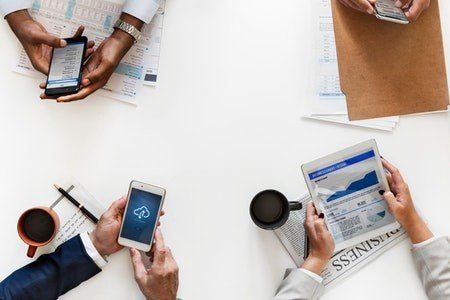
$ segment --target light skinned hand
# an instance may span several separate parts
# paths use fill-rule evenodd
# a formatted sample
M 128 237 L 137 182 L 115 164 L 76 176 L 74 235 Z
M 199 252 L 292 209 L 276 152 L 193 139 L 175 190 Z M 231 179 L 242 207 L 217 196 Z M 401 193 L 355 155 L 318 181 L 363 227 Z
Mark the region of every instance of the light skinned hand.
M 364 13 L 373 14 L 375 13 L 373 5 L 376 1 L 377 0 L 339 0 L 344 6 L 357 10 Z
M 416 21 L 423 11 L 424 11 L 428 8 L 430 4 L 430 0 L 396 0 L 395 5 L 400 8 L 402 8 L 405 13 L 405 14 L 409 21 Z
M 154 256 L 152 265 L 148 270 L 141 259 L 145 259 L 138 250 L 131 248 L 130 253 L 134 269 L 135 279 L 142 293 L 143 293 L 147 300 L 175 300 L 176 298 L 178 287 L 178 266 L 173 257 L 171 250 L 165 246 L 163 237 L 160 229 L 157 229 L 155 233 L 155 242 L 153 246 L 154 250 Z
M 391 191 L 380 191 L 380 193 L 387 204 L 389 210 L 395 218 L 408 233 L 413 243 L 419 243 L 433 237 L 433 235 L 425 223 L 415 209 L 408 185 L 404 180 L 399 170 L 393 165 L 383 158 L 382 160 L 383 167 L 390 173 L 386 175 Z
M 308 202 L 306 210 L 306 218 L 304 226 L 307 233 L 310 245 L 310 252 L 302 267 L 303 268 L 320 275 L 333 254 L 335 247 L 333 238 L 326 225 L 323 214 L 318 215 L 316 210 L 312 202 Z
M 59 48 L 64 47 L 68 44 L 65 40 L 48 33 L 44 26 L 38 22 L 32 19 L 27 10 L 21 10 L 7 15 L 6 18 L 11 28 L 21 43 L 25 50 L 34 68 L 38 71 L 44 74 L 48 75 L 53 48 Z M 94 41 L 89 41 L 88 45 L 87 56 L 93 53 Z M 84 26 L 80 26 L 74 36 L 74 37 L 81 36 L 84 30 Z
M 96 248 L 100 255 L 104 256 L 106 255 L 110 255 L 122 249 L 124 247 L 118 244 L 118 238 L 123 216 L 127 201 L 127 199 L 125 196 L 112 203 L 108 210 L 102 215 L 94 230 L 89 235 L 92 242 L 95 248 Z M 161 211 L 160 217 L 164 215 L 164 211 Z M 160 222 L 156 225 L 159 226 Z

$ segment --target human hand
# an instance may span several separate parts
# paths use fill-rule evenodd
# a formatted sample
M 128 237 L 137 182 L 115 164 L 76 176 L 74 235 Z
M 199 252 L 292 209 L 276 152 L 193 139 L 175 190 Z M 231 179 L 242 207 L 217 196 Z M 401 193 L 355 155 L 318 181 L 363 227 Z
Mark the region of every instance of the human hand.
M 32 19 L 27 10 L 20 10 L 7 15 L 6 18 L 11 28 L 23 46 L 34 68 L 40 72 L 48 75 L 53 48 L 58 48 L 65 47 L 68 43 L 63 39 L 59 38 L 47 32 L 43 25 Z M 88 56 L 93 53 L 94 41 L 88 42 L 88 47 L 86 55 Z M 75 37 L 81 36 L 84 30 L 84 26 L 80 26 L 74 36 Z
M 397 0 L 395 3 L 396 6 L 403 9 L 404 12 L 409 21 L 415 21 L 420 16 L 422 12 L 428 8 L 430 4 L 430 0 Z
M 56 102 L 70 102 L 80 100 L 85 98 L 97 90 L 101 88 L 106 84 L 120 62 L 133 44 L 133 41 L 127 33 L 116 29 L 112 35 L 103 41 L 90 57 L 83 67 L 83 73 L 80 90 L 75 94 L 58 97 Z M 41 85 L 41 89 L 46 87 Z M 42 96 L 45 97 L 44 93 Z
M 383 167 L 390 173 L 386 175 L 391 191 L 386 192 L 382 190 L 380 192 L 386 202 L 390 212 L 408 233 L 413 243 L 419 243 L 433 237 L 433 235 L 415 209 L 411 195 L 408 186 L 397 168 L 384 159 L 382 159 Z
M 118 244 L 118 237 L 120 229 L 122 222 L 124 211 L 127 202 L 127 198 L 125 196 L 112 203 L 108 210 L 102 215 L 94 230 L 89 235 L 92 242 L 94 246 L 97 250 L 99 254 L 103 256 L 112 254 L 122 249 L 124 247 Z M 164 215 L 164 211 L 161 211 L 160 217 Z M 159 226 L 160 222 L 156 225 Z
M 303 268 L 320 275 L 321 273 L 332 256 L 334 252 L 334 241 L 332 235 L 328 230 L 325 223 L 323 214 L 318 215 L 312 202 L 308 202 L 306 210 L 306 219 L 304 224 L 305 230 L 306 230 L 311 248 L 310 252 L 302 267 Z
M 142 293 L 143 293 L 147 300 L 172 300 L 176 299 L 178 287 L 178 266 L 172 255 L 172 253 L 170 249 L 164 245 L 163 237 L 160 230 L 158 228 L 155 233 L 155 240 L 152 266 L 148 270 L 144 265 L 140 252 L 135 249 L 131 248 L 130 253 L 134 269 L 135 279 Z
M 344 6 L 357 10 L 364 13 L 373 14 L 375 13 L 373 5 L 376 1 L 377 0 L 339 0 Z

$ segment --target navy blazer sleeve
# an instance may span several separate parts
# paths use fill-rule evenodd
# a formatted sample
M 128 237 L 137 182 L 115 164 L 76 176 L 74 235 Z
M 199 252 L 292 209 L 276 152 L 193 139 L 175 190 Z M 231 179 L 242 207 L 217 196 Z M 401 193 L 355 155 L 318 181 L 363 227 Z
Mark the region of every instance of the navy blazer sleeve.
M 25 299 L 29 300 L 36 299 L 56 299 L 61 295 L 72 289 L 102 271 L 95 263 L 87 253 L 79 235 L 59 246 L 53 253 L 40 256 L 37 260 L 21 268 L 14 272 L 0 283 L 0 299 L 5 300 L 13 299 L 18 300 Z

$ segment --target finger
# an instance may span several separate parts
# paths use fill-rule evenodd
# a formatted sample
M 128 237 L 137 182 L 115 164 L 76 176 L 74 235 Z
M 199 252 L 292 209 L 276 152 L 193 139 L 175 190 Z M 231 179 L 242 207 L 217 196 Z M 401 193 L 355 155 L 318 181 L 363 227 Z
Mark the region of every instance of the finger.
M 306 217 L 304 225 L 305 229 L 306 230 L 309 237 L 314 238 L 315 238 L 316 235 L 314 226 L 314 222 L 316 215 L 317 217 L 312 201 L 308 203 L 306 209 Z
M 83 25 L 80 25 L 77 30 L 73 36 L 73 38 L 77 38 L 82 36 L 83 33 L 85 28 L 84 27 Z
M 78 93 L 70 95 L 59 97 L 57 98 L 57 102 L 61 102 L 62 103 L 76 101 L 84 99 L 93 93 L 97 90 L 102 87 L 102 83 L 98 83 L 94 85 L 85 86 L 83 82 L 83 87 Z
M 116 215 L 122 211 L 125 208 L 127 200 L 125 197 L 123 197 L 113 202 L 105 213 L 105 217 L 112 217 Z
M 85 59 L 86 59 L 90 57 L 94 52 L 95 50 L 93 48 L 89 48 L 86 50 Z
M 44 89 L 46 88 L 46 82 L 43 82 L 39 84 L 39 88 Z
M 404 181 L 400 172 L 396 167 L 383 158 L 382 160 L 382 164 L 384 168 L 388 170 L 392 177 L 392 179 L 393 183 L 397 185 L 398 184 L 404 183 Z
M 365 10 L 360 7 L 357 2 L 357 0 L 347 0 L 349 7 L 350 7 L 356 10 L 361 12 L 365 12 Z
M 161 210 L 160 214 L 160 218 L 161 217 L 165 215 L 165 211 L 163 210 Z
M 165 246 L 163 237 L 161 232 L 159 228 L 157 228 L 155 234 L 155 243 L 154 262 L 157 264 L 164 264 L 166 257 L 167 253 L 167 249 Z
M 36 58 L 32 56 L 30 56 L 30 60 L 34 68 L 38 71 L 46 75 L 48 74 L 49 70 L 49 65 L 48 61 L 43 60 L 40 58 Z
M 365 12 L 369 14 L 374 14 L 374 9 L 370 2 L 367 0 L 355 0 L 353 1 L 360 9 L 360 10 Z
M 86 76 L 86 79 L 90 81 L 90 83 L 94 83 L 99 82 L 106 80 L 108 80 L 110 76 L 110 71 L 111 67 L 109 63 L 102 61 L 95 69 Z
M 393 184 L 393 180 L 391 175 L 389 174 L 387 174 L 385 175 L 388 182 L 390 188 L 392 189 L 393 187 L 392 188 Z
M 318 218 L 314 223 L 314 227 L 316 232 L 318 236 L 324 236 L 327 232 L 328 231 L 325 223 L 324 219 Z
M 397 201 L 393 193 L 389 191 L 383 194 L 382 197 L 387 204 L 389 211 L 393 212 L 392 211 L 394 210 L 397 203 Z
M 417 19 L 424 10 L 428 8 L 429 4 L 430 3 L 426 0 L 421 0 L 423 1 L 417 0 L 415 1 L 413 1 L 407 12 L 405 12 L 406 17 L 411 21 L 416 21 Z
M 141 255 L 139 251 L 133 248 L 130 248 L 130 254 L 133 266 L 135 278 L 138 281 L 142 280 L 145 277 L 146 273 L 146 269 L 143 263 Z
M 67 46 L 67 42 L 63 39 L 57 37 L 53 35 L 43 32 L 38 31 L 34 33 L 34 41 L 37 42 L 45 44 L 49 46 L 58 48 Z
M 396 0 L 395 2 L 395 6 L 398 8 L 402 8 L 403 7 L 410 1 L 408 0 Z

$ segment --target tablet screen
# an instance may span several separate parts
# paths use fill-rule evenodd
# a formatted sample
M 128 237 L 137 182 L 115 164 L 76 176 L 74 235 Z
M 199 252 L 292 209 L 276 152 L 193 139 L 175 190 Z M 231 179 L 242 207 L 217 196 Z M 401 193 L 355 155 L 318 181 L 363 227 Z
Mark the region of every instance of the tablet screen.
M 345 156 L 308 170 L 306 174 L 313 197 L 318 202 L 320 208 L 326 215 L 329 228 L 333 235 L 335 243 L 341 243 L 373 230 L 380 228 L 395 222 L 394 218 L 387 210 L 386 204 L 379 193 L 383 186 L 382 170 L 379 166 L 374 148 L 366 148 Z

